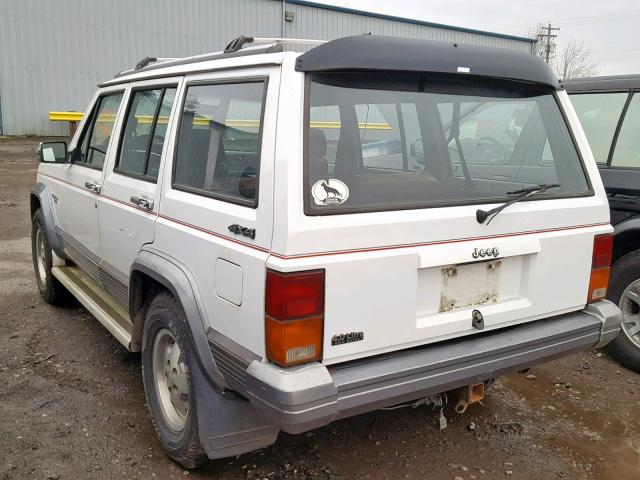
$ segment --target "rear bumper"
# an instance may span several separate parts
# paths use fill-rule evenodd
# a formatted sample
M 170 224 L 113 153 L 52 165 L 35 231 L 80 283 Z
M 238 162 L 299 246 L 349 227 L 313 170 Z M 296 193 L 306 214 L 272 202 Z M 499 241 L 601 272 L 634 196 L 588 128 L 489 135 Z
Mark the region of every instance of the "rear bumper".
M 246 372 L 246 395 L 250 402 L 274 422 L 280 429 L 289 433 L 300 433 L 329 423 L 335 420 L 476 383 L 513 371 L 522 369 L 579 351 L 602 346 L 614 339 L 619 332 L 621 317 L 617 306 L 606 300 L 588 305 L 584 310 L 518 326 L 431 345 L 418 349 L 407 350 L 328 367 L 318 363 L 285 369 L 255 360 L 249 366 Z

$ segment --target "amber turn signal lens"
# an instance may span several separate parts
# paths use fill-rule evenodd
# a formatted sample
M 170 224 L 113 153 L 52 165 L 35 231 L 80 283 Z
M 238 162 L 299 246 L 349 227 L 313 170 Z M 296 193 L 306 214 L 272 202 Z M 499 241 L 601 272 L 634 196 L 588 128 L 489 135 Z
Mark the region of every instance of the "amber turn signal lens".
M 265 325 L 265 331 L 267 351 L 267 356 L 271 361 L 283 366 L 289 366 L 312 361 L 320 360 L 322 352 L 323 320 L 321 316 L 283 322 L 267 317 Z
M 588 303 L 606 298 L 610 275 L 610 268 L 606 267 L 592 270 L 589 287 L 589 292 Z

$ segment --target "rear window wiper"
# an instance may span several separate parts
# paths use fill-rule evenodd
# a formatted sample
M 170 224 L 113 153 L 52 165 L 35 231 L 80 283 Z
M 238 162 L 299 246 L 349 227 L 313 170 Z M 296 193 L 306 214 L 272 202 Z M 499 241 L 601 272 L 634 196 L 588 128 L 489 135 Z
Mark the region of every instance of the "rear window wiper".
M 491 222 L 496 215 L 509 206 L 537 193 L 543 192 L 550 189 L 560 187 L 560 184 L 542 184 L 506 193 L 507 196 L 515 195 L 515 197 L 499 206 L 489 210 L 478 209 L 476 212 L 476 218 L 478 222 L 482 224 L 486 221 L 487 226 Z

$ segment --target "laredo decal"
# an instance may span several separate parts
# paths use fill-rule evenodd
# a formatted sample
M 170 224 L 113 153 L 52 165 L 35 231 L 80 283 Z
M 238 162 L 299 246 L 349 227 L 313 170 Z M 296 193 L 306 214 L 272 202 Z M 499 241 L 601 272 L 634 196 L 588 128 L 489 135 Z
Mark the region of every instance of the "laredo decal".
M 346 184 L 339 180 L 331 178 L 327 178 L 319 181 L 314 184 L 311 191 L 314 201 L 316 205 L 339 205 L 345 202 L 349 196 L 349 189 Z
M 360 341 L 364 339 L 364 332 L 350 332 L 345 334 L 334 335 L 331 340 L 332 346 L 340 345 L 353 342 Z

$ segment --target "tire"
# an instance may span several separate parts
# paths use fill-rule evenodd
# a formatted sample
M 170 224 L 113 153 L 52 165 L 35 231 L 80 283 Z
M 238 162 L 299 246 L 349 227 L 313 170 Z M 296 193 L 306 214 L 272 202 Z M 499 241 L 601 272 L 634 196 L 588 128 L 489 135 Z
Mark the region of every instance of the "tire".
M 45 224 L 43 214 L 41 209 L 37 209 L 32 218 L 32 229 L 31 233 L 32 253 L 33 264 L 39 291 L 44 300 L 53 305 L 64 305 L 70 299 L 70 294 L 66 289 L 51 273 L 53 253 L 50 246 L 46 233 Z
M 613 266 L 608 295 L 609 299 L 620 306 L 623 313 L 623 325 L 620 334 L 606 347 L 609 353 L 624 366 L 640 374 L 640 332 L 632 335 L 634 331 L 632 320 L 640 322 L 640 251 L 634 251 L 620 258 Z M 635 290 L 638 294 L 636 301 L 630 299 L 634 296 L 629 293 Z
M 142 373 L 147 402 L 154 427 L 163 446 L 167 452 L 176 462 L 189 469 L 198 467 L 209 460 L 200 443 L 195 395 L 189 372 L 196 367 L 193 348 L 186 326 L 186 319 L 181 307 L 171 294 L 162 291 L 154 297 L 150 304 L 145 317 L 142 354 Z

